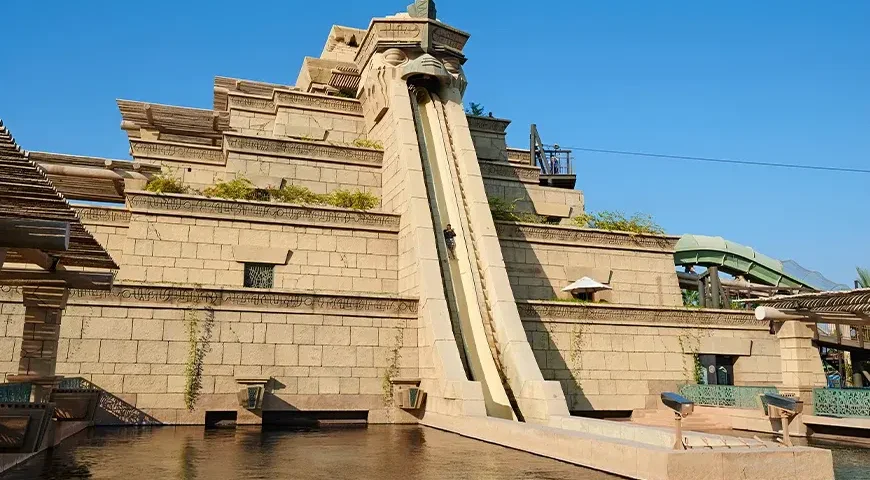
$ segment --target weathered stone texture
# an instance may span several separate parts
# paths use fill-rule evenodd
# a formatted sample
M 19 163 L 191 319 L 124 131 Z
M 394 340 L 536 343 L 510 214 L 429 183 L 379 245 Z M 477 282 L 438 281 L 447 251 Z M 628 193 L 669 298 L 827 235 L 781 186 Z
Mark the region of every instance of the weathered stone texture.
M 569 274 L 584 268 L 604 272 L 613 272 L 610 285 L 613 289 L 611 303 L 650 306 L 682 306 L 681 296 L 674 268 L 672 255 L 667 252 L 651 252 L 582 246 L 572 244 L 538 243 L 501 240 L 501 247 L 514 295 L 517 300 L 533 299 L 548 300 L 564 296 L 560 290 L 578 278 L 569 278 Z M 595 280 L 606 282 L 606 277 Z
M 122 267 L 118 277 L 121 281 L 156 283 L 216 285 L 230 287 L 243 287 L 244 264 L 236 258 L 235 247 L 281 249 L 289 252 L 287 263 L 275 265 L 274 289 L 382 293 L 395 293 L 398 288 L 398 242 L 396 234 L 349 229 L 280 225 L 266 223 L 133 213 L 124 249 Z M 110 335 L 115 334 L 98 327 L 101 333 L 93 335 Z M 122 327 L 113 325 L 108 329 L 113 331 Z
M 553 319 L 531 320 L 524 317 L 523 324 L 544 379 L 560 381 L 571 410 L 631 410 L 657 407 L 659 394 L 664 391 L 675 391 L 681 384 L 694 383 L 694 354 L 705 353 L 701 348 L 701 339 L 710 338 L 739 339 L 751 341 L 751 355 L 737 357 L 734 368 L 734 377 L 736 385 L 780 385 L 782 381 L 778 340 L 765 329 L 703 326 L 658 326 L 652 323 L 645 325 L 590 323 L 582 319 L 573 320 Z
M 121 308 L 91 305 L 69 305 L 62 321 L 65 326 L 59 344 L 57 372 L 62 375 L 83 377 L 163 422 L 202 423 L 207 409 L 236 409 L 235 394 L 240 387 L 234 379 L 244 376 L 272 376 L 280 387 L 274 393 L 285 401 L 309 409 L 324 409 L 323 395 L 336 395 L 329 402 L 331 408 L 373 410 L 384 409 L 382 382 L 397 347 L 399 374 L 403 377 L 418 377 L 417 320 L 378 317 L 227 310 L 216 310 L 203 375 L 203 387 L 197 409 L 191 414 L 187 413 L 183 400 L 186 364 L 190 355 L 187 326 L 188 310 L 169 304 L 166 308 L 138 307 Z M 4 338 L 0 338 L 0 367 L 5 374 L 16 373 L 21 341 L 22 309 L 12 300 L 1 300 L 0 305 L 0 326 L 6 329 Z M 395 338 L 411 339 L 395 347 Z M 373 362 L 376 348 L 379 362 Z M 201 322 L 204 314 L 196 314 Z

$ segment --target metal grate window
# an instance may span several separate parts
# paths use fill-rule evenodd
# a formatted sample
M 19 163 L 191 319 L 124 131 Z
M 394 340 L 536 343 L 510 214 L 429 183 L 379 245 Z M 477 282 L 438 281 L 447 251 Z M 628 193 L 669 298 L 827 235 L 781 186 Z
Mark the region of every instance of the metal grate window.
M 269 264 L 249 263 L 244 263 L 244 287 L 249 288 L 256 288 L 269 289 L 274 287 L 274 265 Z

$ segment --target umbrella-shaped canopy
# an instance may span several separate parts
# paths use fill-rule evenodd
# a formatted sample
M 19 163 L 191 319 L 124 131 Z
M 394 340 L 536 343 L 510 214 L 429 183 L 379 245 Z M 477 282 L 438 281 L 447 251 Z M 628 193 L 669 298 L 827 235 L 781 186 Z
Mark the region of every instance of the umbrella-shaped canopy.
M 611 290 L 610 286 L 601 283 L 589 277 L 584 276 L 562 289 L 563 292 L 593 292 L 603 290 Z

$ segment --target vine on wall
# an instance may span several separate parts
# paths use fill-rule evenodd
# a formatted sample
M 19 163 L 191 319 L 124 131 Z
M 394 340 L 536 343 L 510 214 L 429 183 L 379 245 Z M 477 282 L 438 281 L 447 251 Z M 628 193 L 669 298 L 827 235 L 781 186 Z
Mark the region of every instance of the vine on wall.
M 584 325 L 578 324 L 573 327 L 571 339 L 571 344 L 569 348 L 569 356 L 571 363 L 571 369 L 575 380 L 579 380 L 579 375 L 582 368 L 582 351 L 584 347 Z
M 188 340 L 188 356 L 185 368 L 185 389 L 184 393 L 185 405 L 190 412 L 194 409 L 202 388 L 202 375 L 205 356 L 211 351 L 210 343 L 214 321 L 214 311 L 210 309 L 200 310 L 191 308 L 186 311 L 185 318 L 187 324 Z
M 701 383 L 703 379 L 703 367 L 700 361 L 700 342 L 702 337 L 709 336 L 710 333 L 699 329 L 693 329 L 679 336 L 678 339 L 680 345 L 681 351 L 689 356 L 684 358 L 684 371 L 686 382 L 697 384 Z
M 394 345 L 391 350 L 388 359 L 388 365 L 385 370 L 382 385 L 384 406 L 389 407 L 394 405 L 394 400 L 392 384 L 394 378 L 398 377 L 400 372 L 399 367 L 399 363 L 401 359 L 401 354 L 400 349 L 404 341 L 404 329 L 399 327 L 394 338 Z

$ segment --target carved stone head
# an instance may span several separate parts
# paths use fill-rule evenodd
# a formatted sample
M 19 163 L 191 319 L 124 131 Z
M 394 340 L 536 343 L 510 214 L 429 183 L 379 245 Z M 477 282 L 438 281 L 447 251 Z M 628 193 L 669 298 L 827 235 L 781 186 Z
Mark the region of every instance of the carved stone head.
M 418 18 L 426 18 L 434 20 L 436 19 L 436 8 L 434 0 L 415 0 L 412 4 L 408 6 L 408 12 L 411 17 Z

